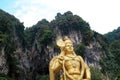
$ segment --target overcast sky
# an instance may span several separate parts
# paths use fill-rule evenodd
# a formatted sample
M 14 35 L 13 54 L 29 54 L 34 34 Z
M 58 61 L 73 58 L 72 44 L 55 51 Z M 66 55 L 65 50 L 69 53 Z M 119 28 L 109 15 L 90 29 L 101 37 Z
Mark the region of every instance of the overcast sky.
M 78 15 L 84 19 L 84 20 L 90 24 L 91 29 L 96 31 L 102 34 L 106 33 L 118 28 L 120 25 L 120 0 L 0 0 L 0 8 L 9 13 L 13 15 L 18 18 L 21 22 L 24 22 L 24 25 L 27 27 L 29 27 L 35 24 L 39 21 L 44 18 L 48 20 L 49 21 L 53 20 L 58 12 L 60 12 L 62 14 L 68 11 L 71 11 L 73 14 Z

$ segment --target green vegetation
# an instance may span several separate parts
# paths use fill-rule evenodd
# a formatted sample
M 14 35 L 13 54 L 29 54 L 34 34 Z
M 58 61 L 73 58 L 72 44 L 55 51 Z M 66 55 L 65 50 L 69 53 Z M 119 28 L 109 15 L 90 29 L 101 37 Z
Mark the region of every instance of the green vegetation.
M 41 75 L 37 76 L 36 80 L 50 80 L 49 77 L 49 75 Z
M 101 62 L 102 64 L 102 70 L 105 75 L 110 77 L 111 80 L 112 80 L 116 79 L 119 75 L 120 71 L 120 64 L 119 60 L 120 60 L 119 58 L 120 54 L 120 41 L 113 41 L 109 46 L 109 50 L 106 52 L 108 52 L 106 57 L 103 58 Z
M 52 40 L 54 36 L 54 35 L 52 31 L 53 30 L 47 29 L 49 30 L 43 30 L 40 35 L 39 38 L 40 43 L 44 45 L 48 45 L 53 42 L 52 41 Z
M 106 34 L 103 35 L 107 38 L 107 39 L 109 43 L 110 43 L 116 40 L 120 40 L 120 27 L 116 28 L 118 29 L 113 30 L 113 31 Z
M 107 46 L 107 52 L 106 50 L 107 54 L 107 55 L 104 59 L 103 57 L 102 64 L 103 68 L 101 69 L 103 69 L 103 73 L 105 73 L 105 75 L 110 77 L 111 80 L 115 80 L 115 79 L 119 80 L 120 73 L 119 75 L 120 71 L 120 61 L 119 63 L 120 59 L 119 60 L 120 52 L 120 27 L 117 27 L 119 28 L 115 30 L 104 35 L 106 37 L 107 41 L 109 44 L 108 48 Z
M 26 28 L 25 32 L 24 30 L 26 41 L 27 39 L 27 44 L 29 47 L 32 46 L 33 43 L 36 38 L 40 43 L 41 44 L 45 46 L 50 43 L 52 43 L 52 39 L 54 38 L 54 34 L 52 30 L 49 26 L 49 22 L 45 19 L 44 19 L 40 21 L 35 25 L 34 25 L 30 28 Z
M 15 80 L 5 75 L 1 75 L 0 73 L 0 80 Z
M 114 71 L 113 74 L 114 72 L 113 76 L 115 77 L 118 77 L 120 72 L 120 57 L 119 59 L 120 53 L 120 40 L 118 41 L 113 41 L 110 45 L 110 51 L 113 56 L 112 58 L 114 59 L 114 64 L 112 64 L 116 67 L 114 67 Z
M 116 61 L 119 65 L 120 67 L 120 57 L 119 59 L 120 53 L 120 39 L 119 41 L 115 41 L 110 44 L 110 51 L 113 55 Z
M 23 35 L 24 28 L 23 24 L 19 22 L 20 21 L 13 16 L 1 10 L 0 11 L 0 48 L 4 48 L 5 56 L 7 64 L 9 69 L 8 76 L 10 77 L 14 77 L 14 78 L 21 74 L 22 73 L 18 73 L 22 71 L 21 70 L 18 66 L 19 64 L 19 60 L 18 60 L 16 56 L 15 58 L 16 45 L 17 47 L 16 43 L 17 41 L 21 43 L 23 45 L 20 47 L 23 47 L 24 41 L 24 33 Z M 7 80 L 11 80 L 9 79 L 4 77 L 0 77 L 0 78 L 4 80 L 6 79 Z M 17 40 L 14 40 L 15 36 Z
M 4 77 L 0 77 L 0 80 L 12 80 L 14 79 Z
M 86 48 L 84 44 L 79 44 L 75 46 L 75 50 L 76 54 L 82 56 L 84 58 L 85 57 L 84 53 L 85 55 L 85 50 Z
M 58 27 L 60 30 L 61 32 L 62 30 L 61 34 L 62 32 L 62 35 L 68 35 L 68 34 L 72 32 L 70 31 L 74 31 L 81 32 L 81 33 L 83 36 L 83 42 L 85 45 L 89 45 L 90 42 L 93 41 L 93 35 L 94 35 L 93 31 L 91 31 L 89 24 L 80 17 L 76 15 L 72 15 L 74 14 L 70 11 L 67 12 L 62 15 L 61 13 L 58 13 L 56 17 L 55 16 L 55 21 L 54 19 L 51 23 L 52 28 Z
M 94 32 L 94 36 L 96 40 L 100 43 L 103 49 L 103 50 L 107 51 L 108 46 L 108 42 L 106 38 L 107 37 L 105 37 L 97 32 Z M 106 53 L 107 53 L 107 52 L 106 51 Z
M 15 54 L 16 50 L 16 46 L 17 48 L 19 46 L 24 52 L 25 50 L 26 49 L 31 50 L 32 47 L 33 49 L 33 45 L 38 47 L 36 50 L 39 48 L 42 50 L 38 51 L 40 52 L 40 56 L 43 63 L 48 59 L 45 58 L 49 55 L 48 53 L 46 57 L 45 50 L 46 49 L 47 51 L 47 47 L 48 45 L 55 49 L 56 47 L 55 42 L 54 44 L 56 37 L 56 33 L 60 32 L 62 37 L 63 36 L 68 35 L 73 33 L 74 31 L 78 33 L 82 36 L 82 40 L 81 44 L 79 44 L 75 45 L 75 52 L 79 55 L 81 55 L 84 59 L 85 55 L 84 54 L 87 46 L 92 42 L 96 41 L 100 43 L 101 46 L 105 56 L 102 56 L 101 65 L 102 65 L 102 69 L 100 71 L 99 69 L 95 67 L 91 67 L 92 79 L 93 80 L 104 80 L 104 76 L 108 76 L 110 79 L 111 80 L 116 80 L 114 79 L 120 80 L 120 56 L 120 27 L 112 32 L 108 32 L 110 33 L 104 35 L 104 36 L 96 32 L 91 30 L 88 22 L 85 21 L 80 17 L 76 15 L 72 15 L 74 14 L 70 11 L 67 12 L 63 14 L 59 13 L 57 13 L 57 15 L 53 21 L 49 22 L 45 19 L 43 19 L 36 24 L 31 27 L 24 29 L 25 28 L 23 24 L 24 23 L 22 23 L 12 15 L 9 14 L 1 10 L 0 11 L 0 50 L 4 48 L 5 56 L 9 70 L 8 74 L 5 76 L 0 76 L 0 80 L 12 80 L 12 79 L 8 77 L 16 78 L 15 79 L 19 76 L 23 75 L 25 73 L 24 72 L 20 67 L 20 61 L 18 57 L 19 54 Z M 48 67 L 45 65 L 48 65 L 48 62 L 41 66 L 40 64 L 35 67 L 35 68 L 39 68 L 38 71 L 39 74 L 40 72 L 39 70 L 44 68 L 47 70 L 41 70 L 46 74 L 48 74 Z M 40 75 L 35 77 L 38 80 L 49 80 L 49 76 L 47 75 Z
M 105 79 L 102 72 L 100 71 L 101 70 L 95 67 L 90 67 L 91 75 L 91 80 L 105 80 Z

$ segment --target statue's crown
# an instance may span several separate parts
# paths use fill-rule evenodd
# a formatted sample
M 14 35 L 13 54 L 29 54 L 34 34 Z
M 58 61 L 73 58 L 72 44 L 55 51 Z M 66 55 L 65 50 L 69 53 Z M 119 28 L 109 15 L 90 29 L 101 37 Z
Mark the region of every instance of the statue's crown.
M 67 43 L 72 43 L 72 42 L 68 36 L 65 36 L 64 38 L 64 42 Z
M 57 46 L 61 47 L 61 48 L 65 47 L 65 44 L 70 43 L 72 44 L 72 42 L 68 36 L 65 36 L 63 40 L 61 39 L 57 40 Z

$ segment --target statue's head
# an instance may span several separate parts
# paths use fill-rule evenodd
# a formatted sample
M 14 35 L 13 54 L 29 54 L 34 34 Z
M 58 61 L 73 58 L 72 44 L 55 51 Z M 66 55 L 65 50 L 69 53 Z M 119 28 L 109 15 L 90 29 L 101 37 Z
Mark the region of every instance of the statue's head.
M 68 52 L 73 52 L 73 44 L 71 40 L 70 41 L 70 37 L 69 39 L 66 35 L 64 39 L 65 46 L 65 50 Z
M 57 46 L 60 47 L 61 51 L 61 54 L 59 55 L 65 55 L 67 53 L 73 53 L 71 54 L 76 55 L 74 52 L 72 40 L 71 42 L 70 38 L 67 37 L 69 36 L 65 36 L 64 39 L 61 39 L 57 40 Z

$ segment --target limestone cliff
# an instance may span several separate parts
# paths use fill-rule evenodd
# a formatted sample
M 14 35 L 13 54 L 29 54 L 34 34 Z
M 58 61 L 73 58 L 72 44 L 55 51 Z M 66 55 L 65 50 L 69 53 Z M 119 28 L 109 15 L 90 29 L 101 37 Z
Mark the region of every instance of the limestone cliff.
M 0 46 L 1 44 L 0 51 L 0 74 L 5 75 L 6 75 L 15 79 L 16 80 L 37 80 L 39 76 L 40 75 L 49 74 L 48 69 L 49 62 L 53 56 L 57 55 L 60 51 L 56 45 L 56 40 L 61 37 L 62 38 L 65 36 L 69 36 L 73 42 L 75 50 L 76 48 L 76 54 L 80 55 L 83 57 L 84 57 L 85 62 L 89 65 L 96 66 L 100 68 L 101 68 L 101 65 L 99 63 L 102 56 L 104 56 L 105 52 L 105 47 L 104 37 L 101 35 L 91 30 L 89 24 L 80 17 L 76 15 L 74 15 L 69 11 L 63 14 L 58 13 L 54 20 L 50 22 L 44 19 L 40 21 L 35 25 L 32 26 L 32 27 L 24 29 L 24 27 L 23 23 L 20 23 L 18 19 L 17 19 L 13 16 L 3 11 L 1 11 L 0 14 Z
M 24 28 L 23 23 L 20 23 L 20 21 L 14 17 L 14 16 L 7 13 L 1 10 L 0 11 L 0 76 L 8 76 L 13 78 L 17 80 L 26 80 L 27 74 L 30 66 L 29 63 L 28 58 L 27 51 L 25 47 L 25 43 L 24 43 L 25 41 L 23 35 L 24 37 Z

